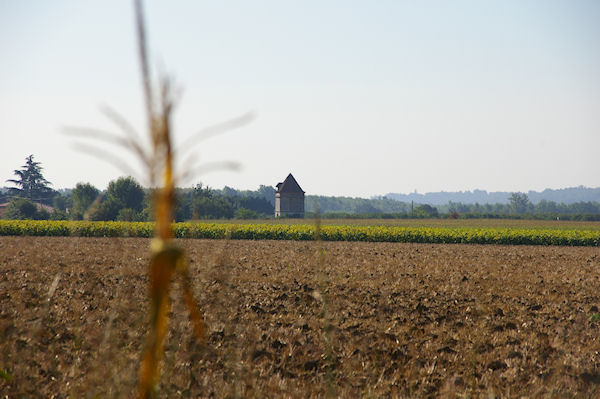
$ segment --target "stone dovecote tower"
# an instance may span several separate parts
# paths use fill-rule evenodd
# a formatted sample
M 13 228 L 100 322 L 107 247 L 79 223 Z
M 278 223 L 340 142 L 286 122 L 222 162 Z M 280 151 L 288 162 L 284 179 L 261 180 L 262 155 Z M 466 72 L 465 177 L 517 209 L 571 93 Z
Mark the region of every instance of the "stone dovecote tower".
M 284 181 L 276 185 L 277 189 L 275 196 L 275 217 L 279 217 L 283 216 L 304 218 L 305 209 L 304 202 L 305 197 L 305 193 L 301 188 L 291 173 L 290 173 Z

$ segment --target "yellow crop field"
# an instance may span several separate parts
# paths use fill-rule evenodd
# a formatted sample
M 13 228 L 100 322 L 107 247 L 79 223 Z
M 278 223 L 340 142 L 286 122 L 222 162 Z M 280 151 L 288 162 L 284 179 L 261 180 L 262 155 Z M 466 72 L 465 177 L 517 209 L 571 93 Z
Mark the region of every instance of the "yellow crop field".
M 535 228 L 518 227 L 415 227 L 393 226 L 365 226 L 325 224 L 320 229 L 318 238 L 327 241 L 354 241 L 379 242 L 489 244 L 534 245 L 598 246 L 600 242 L 600 230 Z M 148 222 L 98 222 L 76 221 L 0 221 L 0 235 L 61 236 L 106 237 L 152 237 L 154 225 Z M 260 224 L 204 223 L 175 223 L 173 226 L 174 236 L 178 238 L 238 239 L 259 240 L 313 240 L 317 238 L 315 226 L 307 224 L 264 223 Z

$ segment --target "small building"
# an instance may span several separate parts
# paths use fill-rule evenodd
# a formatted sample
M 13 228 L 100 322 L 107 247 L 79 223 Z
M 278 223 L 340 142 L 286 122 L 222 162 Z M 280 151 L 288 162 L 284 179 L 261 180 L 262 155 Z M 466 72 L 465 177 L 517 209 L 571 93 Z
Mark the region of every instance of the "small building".
M 305 193 L 301 188 L 291 173 L 290 173 L 284 181 L 279 183 L 276 185 L 277 189 L 275 196 L 275 217 L 280 217 L 282 216 L 303 218 L 305 211 L 304 201 L 305 197 Z

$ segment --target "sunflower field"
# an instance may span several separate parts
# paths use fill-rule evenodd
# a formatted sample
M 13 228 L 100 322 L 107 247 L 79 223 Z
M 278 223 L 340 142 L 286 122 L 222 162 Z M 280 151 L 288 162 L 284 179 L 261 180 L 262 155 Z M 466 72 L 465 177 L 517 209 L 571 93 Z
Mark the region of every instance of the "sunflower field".
M 490 228 L 460 227 L 452 228 L 432 227 L 363 226 L 325 225 L 320 228 L 318 238 L 315 225 L 303 224 L 290 225 L 282 224 L 244 224 L 187 222 L 172 224 L 176 238 L 211 239 L 278 240 L 294 240 L 299 241 L 321 239 L 325 241 L 401 242 L 424 243 L 500 244 L 505 245 L 552 245 L 575 246 L 598 246 L 600 242 L 600 231 L 590 230 Z M 65 221 L 0 220 L 0 235 L 39 236 L 115 237 L 153 237 L 154 224 L 150 222 L 111 222 Z

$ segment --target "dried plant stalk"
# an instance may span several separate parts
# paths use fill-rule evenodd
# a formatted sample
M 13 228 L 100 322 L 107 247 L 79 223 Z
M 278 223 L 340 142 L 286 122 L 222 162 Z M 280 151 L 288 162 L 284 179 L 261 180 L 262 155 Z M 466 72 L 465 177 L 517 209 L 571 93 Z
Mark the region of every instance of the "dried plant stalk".
M 150 179 L 153 186 L 157 186 L 157 174 L 162 174 L 162 185 L 155 192 L 156 231 L 151 246 L 152 255 L 150 265 L 151 329 L 141 360 L 137 398 L 146 398 L 153 397 L 160 377 L 160 364 L 163 356 L 165 339 L 168 330 L 170 303 L 169 295 L 171 281 L 174 274 L 179 274 L 183 280 L 183 299 L 189 311 L 196 337 L 204 343 L 205 331 L 202 316 L 193 296 L 184 252 L 173 244 L 173 233 L 171 225 L 173 220 L 175 201 L 175 186 L 173 166 L 174 162 L 170 128 L 170 117 L 173 107 L 172 89 L 168 79 L 164 78 L 160 80 L 159 108 L 154 107 L 155 95 L 152 88 L 147 57 L 145 33 L 141 0 L 136 0 L 135 5 L 140 57 L 148 123 L 153 153 L 151 158 Z

